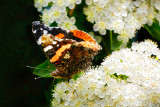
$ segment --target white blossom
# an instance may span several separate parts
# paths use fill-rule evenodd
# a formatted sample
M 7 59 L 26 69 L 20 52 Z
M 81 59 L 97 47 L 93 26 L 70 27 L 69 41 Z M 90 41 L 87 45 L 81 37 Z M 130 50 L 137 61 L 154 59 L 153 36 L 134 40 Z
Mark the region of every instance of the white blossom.
M 139 30 L 144 24 L 148 24 L 150 27 L 152 24 L 154 19 L 156 18 L 159 22 L 160 24 L 160 1 L 158 0 L 86 0 L 86 3 L 88 6 L 84 8 L 84 14 L 88 17 L 86 18 L 89 22 L 94 23 L 93 28 L 94 31 L 99 31 L 100 34 L 105 35 L 105 30 L 113 30 L 114 32 L 119 34 L 118 40 L 124 41 L 123 42 L 121 47 L 125 47 L 129 39 L 133 38 L 136 30 Z M 106 24 L 104 24 L 97 23 L 96 19 L 98 18 L 99 19 L 106 17 L 105 21 L 102 22 Z
M 81 2 L 81 0 L 35 0 L 35 4 L 34 4 L 37 9 L 42 12 L 42 20 L 45 24 L 49 25 L 54 22 L 58 23 L 58 24 L 62 23 L 63 16 L 64 17 L 69 17 L 67 16 L 67 12 L 66 8 L 69 7 L 71 9 L 73 9 L 75 6 L 75 4 L 80 4 Z M 52 7 L 46 8 L 47 7 L 49 3 L 54 3 L 50 6 Z M 71 27 L 75 29 L 76 28 L 75 25 Z
M 67 16 L 62 18 L 62 23 L 58 23 L 58 27 L 61 27 L 67 30 L 76 29 L 78 28 L 74 25 L 76 20 L 74 19 L 76 18 L 72 17 L 69 19 Z
M 160 105 L 160 63 L 157 58 L 150 57 L 152 54 L 157 55 L 160 53 L 160 51 L 157 47 L 156 43 L 149 40 L 144 41 L 146 42 L 137 43 L 133 43 L 131 49 L 126 48 L 119 51 L 114 51 L 111 55 L 104 59 L 104 62 L 98 67 L 93 69 L 93 68 L 89 69 L 87 72 L 82 74 L 81 77 L 76 80 L 70 79 L 69 83 L 65 82 L 62 82 L 56 85 L 53 95 L 52 106 L 56 107 L 62 106 L 62 107 L 66 106 L 71 107 L 103 107 L 107 106 L 120 107 L 147 107 L 151 106 L 152 107 L 156 107 Z M 126 81 L 119 77 L 113 76 L 115 73 L 120 76 L 125 75 L 127 76 Z
M 95 23 L 93 27 L 94 31 L 98 31 L 99 29 L 100 34 L 105 35 L 106 33 L 106 29 L 108 25 L 107 23 L 107 19 L 104 17 L 100 18 L 98 16 L 95 20 L 96 23 Z
M 38 7 L 38 11 L 41 11 L 43 7 L 46 7 L 51 0 L 35 0 L 35 4 L 34 4 L 37 9 Z
M 62 18 L 66 16 L 67 16 L 67 12 L 65 11 L 61 11 L 60 9 L 62 8 L 58 7 L 60 6 L 54 5 L 49 9 L 46 9 L 42 11 L 42 19 L 45 24 L 49 25 L 49 24 L 54 22 L 59 23 L 63 22 L 62 21 Z

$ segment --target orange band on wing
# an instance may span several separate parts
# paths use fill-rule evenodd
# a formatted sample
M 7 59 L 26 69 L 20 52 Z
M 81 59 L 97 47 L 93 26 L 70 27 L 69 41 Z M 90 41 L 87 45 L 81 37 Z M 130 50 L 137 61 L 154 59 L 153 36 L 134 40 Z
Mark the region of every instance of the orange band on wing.
M 59 33 L 59 34 L 54 37 L 56 37 L 61 39 L 65 37 L 66 36 L 62 33 Z
M 91 36 L 84 32 L 79 30 L 70 30 L 70 32 L 72 32 L 75 37 L 82 39 L 85 41 L 96 42 Z
M 56 51 L 56 54 L 51 58 L 53 59 L 50 59 L 51 64 L 52 63 L 58 60 L 59 58 L 62 54 L 62 52 L 66 51 L 65 50 L 70 48 L 71 46 L 71 44 L 67 44 L 67 45 L 60 46 L 62 47 L 60 48 Z
M 86 42 L 82 41 L 82 42 L 77 43 L 80 44 L 84 47 L 92 49 L 95 51 L 101 50 L 102 49 L 100 45 L 96 43 L 90 42 Z

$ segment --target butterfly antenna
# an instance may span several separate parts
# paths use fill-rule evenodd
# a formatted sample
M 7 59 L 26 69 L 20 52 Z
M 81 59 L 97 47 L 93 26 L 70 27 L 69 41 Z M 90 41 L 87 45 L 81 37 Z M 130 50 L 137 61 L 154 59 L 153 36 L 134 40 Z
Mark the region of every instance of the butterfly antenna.
M 34 69 L 38 69 L 50 71 L 54 71 L 53 70 L 41 68 L 34 67 L 27 65 L 26 67 Z
M 49 74 L 50 73 L 43 75 L 40 77 L 35 77 L 35 79 L 38 79 L 43 77 Z

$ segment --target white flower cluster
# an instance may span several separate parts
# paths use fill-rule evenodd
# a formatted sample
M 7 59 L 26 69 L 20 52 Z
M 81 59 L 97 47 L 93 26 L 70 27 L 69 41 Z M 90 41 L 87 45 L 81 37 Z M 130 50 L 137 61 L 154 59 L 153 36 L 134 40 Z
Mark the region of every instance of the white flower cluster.
M 58 26 L 63 28 L 67 30 L 73 29 L 77 29 L 78 28 L 74 25 L 76 20 L 74 19 L 76 18 L 72 17 L 70 19 L 66 16 L 64 17 L 62 17 L 63 23 L 58 23 Z
M 117 38 L 119 41 L 123 41 L 122 47 L 126 47 L 125 46 L 130 38 L 134 37 L 135 31 L 140 29 L 143 24 L 153 25 L 152 24 L 154 19 L 156 18 L 159 22 L 160 25 L 160 1 L 158 0 L 86 0 L 86 3 L 88 6 L 84 8 L 84 13 L 87 17 L 87 20 L 92 23 L 94 23 L 93 29 L 95 30 L 93 31 L 98 31 L 101 33 L 100 34 L 104 35 L 106 34 L 106 30 L 114 30 L 114 32 L 119 34 L 118 38 Z
M 75 6 L 75 4 L 80 4 L 81 2 L 81 0 L 35 0 L 35 7 L 38 8 L 38 11 L 41 11 L 43 7 L 47 7 L 49 5 L 47 4 L 51 2 L 57 5 L 58 7 L 59 5 L 60 10 L 64 11 L 66 7 L 70 7 L 68 8 L 73 9 Z
M 75 18 L 73 17 L 69 19 L 67 15 L 67 11 L 66 8 L 69 7 L 69 9 L 73 9 L 75 6 L 75 4 L 80 4 L 81 2 L 81 0 L 36 0 L 35 3 L 35 7 L 39 10 L 37 11 L 41 11 L 42 13 L 42 19 L 45 24 L 48 25 L 54 22 L 58 23 L 58 27 L 64 27 L 64 29 L 68 30 L 69 28 L 69 30 L 74 28 L 75 30 L 76 28 L 75 24 L 74 26 L 75 22 Z M 49 3 L 53 3 L 51 7 L 49 8 L 45 8 L 47 9 L 42 10 L 43 7 L 47 7 Z
M 139 43 L 134 43 L 131 49 L 128 48 L 113 52 L 110 56 L 105 59 L 101 66 L 95 69 L 90 69 L 79 78 L 76 81 L 72 79 L 68 82 L 62 82 L 56 85 L 53 95 L 52 106 L 63 107 L 104 107 L 108 106 L 119 107 L 159 107 L 160 105 L 160 61 L 157 60 L 160 59 L 160 50 L 158 49 L 156 44 L 148 40 L 144 42 Z M 122 78 L 113 78 L 112 74 L 117 73 L 117 75 L 125 75 L 129 77 L 125 80 L 120 79 Z M 158 56 L 158 58 L 153 58 L 149 56 L 153 54 Z

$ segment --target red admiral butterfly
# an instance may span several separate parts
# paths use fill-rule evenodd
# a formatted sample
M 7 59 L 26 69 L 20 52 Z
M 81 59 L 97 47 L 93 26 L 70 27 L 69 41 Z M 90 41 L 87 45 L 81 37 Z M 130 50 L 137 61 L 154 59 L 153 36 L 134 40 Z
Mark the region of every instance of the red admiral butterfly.
M 52 76 L 56 78 L 62 78 L 67 79 L 72 78 L 76 73 L 86 70 L 90 65 L 91 67 L 92 62 L 91 62 L 96 54 L 98 54 L 101 49 L 102 49 L 100 45 L 96 43 L 96 42 L 91 36 L 84 32 L 79 30 L 71 30 L 68 32 L 65 30 L 61 28 L 55 27 L 49 27 L 39 21 L 36 21 L 32 23 L 32 27 L 33 33 L 37 41 L 38 45 L 40 45 L 46 56 L 50 61 L 57 69 L 51 73 Z

